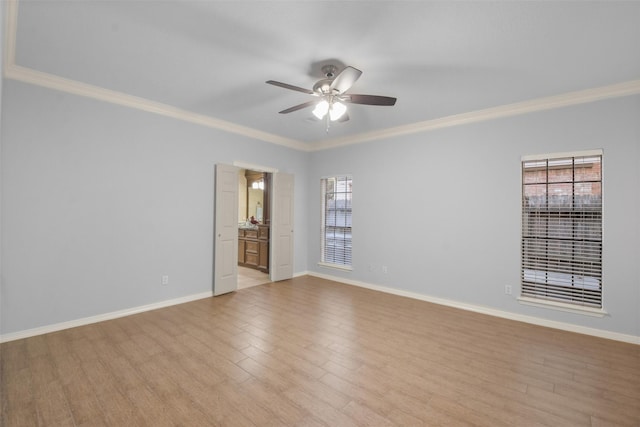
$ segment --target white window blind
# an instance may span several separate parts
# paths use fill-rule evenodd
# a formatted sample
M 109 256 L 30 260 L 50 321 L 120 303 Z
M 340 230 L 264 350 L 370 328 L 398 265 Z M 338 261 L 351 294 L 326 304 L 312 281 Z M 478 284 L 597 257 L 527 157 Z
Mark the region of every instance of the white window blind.
M 322 179 L 321 184 L 322 200 L 321 261 L 325 263 L 351 267 L 352 257 L 352 178 L 348 176 L 336 176 Z
M 602 158 L 601 154 L 569 155 L 522 161 L 522 249 L 521 292 L 522 296 L 597 308 L 602 308 Z

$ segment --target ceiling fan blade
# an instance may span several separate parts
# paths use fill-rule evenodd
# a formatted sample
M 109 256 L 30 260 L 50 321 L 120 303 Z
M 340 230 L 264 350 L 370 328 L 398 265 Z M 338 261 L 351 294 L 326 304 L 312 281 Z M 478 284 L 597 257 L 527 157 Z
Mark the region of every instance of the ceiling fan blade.
M 393 97 L 381 96 L 373 95 L 351 94 L 340 96 L 340 100 L 348 103 L 370 105 L 387 106 L 391 106 L 395 105 L 397 99 Z
M 269 80 L 265 83 L 269 84 L 287 89 L 288 89 L 308 94 L 312 95 L 316 95 L 312 90 L 280 82 L 272 80 Z
M 358 79 L 363 72 L 351 66 L 348 66 L 338 74 L 334 79 L 331 84 L 330 88 L 336 91 L 341 94 L 347 91 Z
M 309 101 L 289 108 L 281 111 L 278 113 L 282 114 L 286 114 L 289 113 L 305 108 L 315 105 L 318 101 L 314 100 L 313 101 Z

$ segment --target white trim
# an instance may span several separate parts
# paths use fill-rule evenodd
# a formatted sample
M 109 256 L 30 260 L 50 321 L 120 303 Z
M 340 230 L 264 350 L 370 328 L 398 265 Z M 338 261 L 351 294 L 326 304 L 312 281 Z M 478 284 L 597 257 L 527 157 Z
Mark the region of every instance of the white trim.
M 276 168 L 274 168 L 266 166 L 256 165 L 248 163 L 238 161 L 234 161 L 233 166 L 253 171 L 269 173 L 277 173 L 280 171 Z
M 5 69 L 5 77 L 11 79 L 60 91 L 156 114 L 199 125 L 220 130 L 298 150 L 307 151 L 307 145 L 298 141 L 261 131 L 255 129 L 212 117 L 188 111 L 166 104 L 80 82 L 41 72 L 13 64 L 9 64 Z
M 312 275 L 311 274 L 310 272 L 305 270 L 305 271 L 300 272 L 292 274 L 294 278 L 300 277 L 308 275 Z
M 331 173 L 333 174 L 329 174 L 321 176 L 320 177 L 321 180 L 326 179 L 340 177 L 348 177 L 352 179 L 353 181 L 353 173 Z
M 608 315 L 605 309 L 575 305 L 559 302 L 541 299 L 520 296 L 517 299 L 518 302 L 524 305 L 532 306 L 549 309 L 583 315 L 594 317 L 598 317 L 602 318 Z
M 598 88 L 489 108 L 401 126 L 321 141 L 306 143 L 255 129 L 212 117 L 184 110 L 165 104 L 75 81 L 12 64 L 6 63 L 4 73 L 5 78 L 24 82 L 60 91 L 145 111 L 212 128 L 283 146 L 300 151 L 311 152 L 383 139 L 387 139 L 444 128 L 458 126 L 586 103 L 610 98 L 628 96 L 640 94 L 640 80 L 636 80 Z
M 562 94 L 494 107 L 445 117 L 361 134 L 336 138 L 316 143 L 310 151 L 316 151 L 371 141 L 436 130 L 443 128 L 458 126 L 536 112 L 593 102 L 606 99 L 640 94 L 640 80 L 634 80 L 616 84 Z
M 327 246 L 326 229 L 327 226 L 326 221 L 327 207 L 326 203 L 327 183 L 330 179 L 336 181 L 336 187 L 333 192 L 337 191 L 337 183 L 339 178 L 344 178 L 346 184 L 350 179 L 353 187 L 353 174 L 335 174 L 320 178 L 321 215 L 320 234 L 320 261 L 316 264 L 321 267 L 322 267 L 347 271 L 352 271 L 352 264 L 343 264 L 335 262 L 326 261 L 326 244 Z M 353 188 L 351 188 L 351 191 L 345 194 L 351 194 L 353 198 Z M 340 228 L 352 228 L 352 226 L 346 227 L 346 226 Z M 347 261 L 344 258 L 343 261 Z
M 6 76 L 6 70 L 8 66 L 15 64 L 15 55 L 17 31 L 17 23 L 18 5 L 17 0 L 7 0 L 5 12 L 6 13 L 4 25 L 5 25 L 4 41 L 5 39 L 3 64 L 4 68 L 3 72 Z M 0 7 L 2 7 L 1 3 Z
M 604 317 L 609 314 L 602 308 L 596 308 L 550 300 L 525 296 L 519 296 L 517 299 L 520 304 L 532 306 L 594 317 Z M 604 168 L 603 163 L 604 149 L 592 149 L 587 150 L 541 154 L 525 155 L 521 156 L 521 163 L 552 160 L 579 157 L 583 157 L 600 156 L 601 166 L 601 170 L 600 183 L 604 184 Z M 524 198 L 524 191 L 523 172 L 524 164 L 519 175 L 520 180 L 521 194 Z M 523 208 L 521 204 L 520 226 L 520 230 L 523 230 L 524 224 Z M 601 285 L 600 294 L 600 303 L 603 304 L 605 295 Z M 604 224 L 601 220 L 601 241 L 604 241 Z M 604 215 L 604 191 L 602 195 L 601 212 Z M 521 242 L 524 238 L 521 231 Z M 600 256 L 602 263 L 602 252 Z M 523 262 L 521 258 L 521 268 Z
M 629 335 L 560 322 L 493 309 L 430 296 L 381 286 L 306 270 L 292 274 L 294 278 L 302 277 L 307 275 L 358 287 L 414 299 L 502 318 L 573 332 L 640 345 L 640 336 Z M 0 343 L 7 342 L 44 334 L 118 318 L 201 299 L 212 297 L 213 291 L 207 292 L 146 305 L 104 314 L 12 333 L 0 335 Z
M 44 334 L 105 321 L 171 306 L 211 297 L 213 296 L 213 291 L 200 293 L 145 305 L 93 316 L 60 323 L 49 325 L 2 335 L 0 335 L 0 343 L 31 337 Z
M 352 266 L 345 265 L 332 263 L 322 262 L 318 262 L 317 264 L 318 266 L 328 268 L 341 270 L 346 271 L 351 271 L 353 270 Z
M 542 160 L 562 158 L 575 157 L 603 156 L 603 149 L 595 149 L 589 150 L 567 152 L 553 153 L 546 154 L 524 155 L 521 157 L 521 161 L 529 161 Z
M 18 13 L 18 0 L 7 0 L 5 27 L 4 61 L 3 74 L 5 78 L 19 81 L 59 91 L 102 101 L 161 115 L 188 122 L 236 134 L 302 151 L 309 151 L 309 146 L 305 143 L 212 117 L 199 114 L 161 103 L 69 79 L 21 66 L 16 64 L 16 45 Z
M 476 305 L 463 303 L 456 301 L 426 295 L 367 283 L 324 274 L 315 272 L 307 273 L 312 276 L 377 291 L 424 301 L 469 311 L 536 325 L 603 338 L 639 345 L 640 345 L 640 336 L 631 335 L 598 329 L 562 322 L 545 319 L 537 317 L 519 314 Z
M 323 150 L 343 146 L 435 130 L 443 128 L 463 125 L 592 102 L 605 99 L 635 95 L 640 94 L 640 79 L 594 88 L 494 107 L 380 130 L 326 140 L 307 143 L 250 128 L 212 117 L 206 116 L 130 95 L 67 79 L 20 66 L 15 63 L 18 0 L 7 0 L 7 14 L 5 22 L 4 77 L 60 91 L 129 107 L 228 132 L 306 152 Z

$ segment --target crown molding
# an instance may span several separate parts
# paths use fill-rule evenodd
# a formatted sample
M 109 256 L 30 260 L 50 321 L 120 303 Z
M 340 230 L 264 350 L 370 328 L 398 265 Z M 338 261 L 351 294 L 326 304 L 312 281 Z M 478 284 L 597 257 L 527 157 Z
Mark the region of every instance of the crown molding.
M 361 134 L 357 135 L 331 139 L 315 144 L 311 151 L 316 151 L 412 134 L 431 131 L 444 128 L 463 125 L 553 109 L 593 102 L 606 99 L 640 94 L 640 79 L 626 82 L 536 99 L 489 108 L 410 124 Z
M 181 109 L 170 105 L 84 83 L 24 67 L 16 64 L 16 42 L 18 11 L 18 0 L 6 0 L 5 40 L 3 64 L 3 74 L 5 78 L 85 97 L 161 115 L 183 121 L 244 136 L 301 151 L 309 151 L 309 145 L 296 140 L 265 132 L 223 120 Z
M 265 132 L 223 120 L 177 108 L 169 105 L 45 73 L 17 65 L 6 61 L 4 72 L 5 78 L 11 79 L 60 91 L 153 113 L 251 138 L 305 152 L 318 151 L 407 135 L 432 131 L 444 128 L 458 126 L 582 104 L 613 98 L 640 94 L 640 80 L 636 80 L 605 86 L 479 110 L 360 134 L 311 143 L 307 143 Z M 15 52 L 10 50 L 6 55 L 8 61 Z
M 98 100 L 160 115 L 191 123 L 232 133 L 298 150 L 308 151 L 308 145 L 295 140 L 264 132 L 255 129 L 212 117 L 192 112 L 158 102 L 72 80 L 13 64 L 9 64 L 5 69 L 6 78 L 63 92 Z
M 128 107 L 227 132 L 305 152 L 320 151 L 350 145 L 420 133 L 451 127 L 509 117 L 598 101 L 606 99 L 640 94 L 640 80 L 636 80 L 515 103 L 389 128 L 348 136 L 307 143 L 273 134 L 212 117 L 188 111 L 166 104 L 80 82 L 20 66 L 15 63 L 18 5 L 18 0 L 6 0 L 5 38 L 4 55 L 4 77 L 22 82 Z
M 17 19 L 18 7 L 17 0 L 7 0 L 6 3 L 4 29 L 5 27 L 4 39 L 5 43 L 3 51 L 4 57 L 3 56 L 4 75 L 6 75 L 7 66 L 15 64 L 15 51 L 16 45 L 17 23 Z
M 302 142 L 219 119 L 185 110 L 166 104 L 84 83 L 25 67 L 16 64 L 16 37 L 18 26 L 18 0 L 7 0 L 5 13 L 4 56 L 3 60 L 4 66 L 3 74 L 5 78 L 80 96 L 140 110 L 231 133 L 283 146 L 297 150 L 308 151 L 308 145 Z

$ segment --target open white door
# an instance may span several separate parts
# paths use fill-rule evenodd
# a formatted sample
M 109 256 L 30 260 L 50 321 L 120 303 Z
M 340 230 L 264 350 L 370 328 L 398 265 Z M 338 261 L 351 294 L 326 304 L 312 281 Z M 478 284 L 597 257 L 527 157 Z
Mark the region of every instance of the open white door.
M 271 250 L 271 262 L 270 269 L 272 281 L 277 281 L 293 278 L 293 198 L 294 176 L 290 174 L 280 173 L 274 173 L 272 183 L 272 193 Z
M 215 226 L 214 233 L 215 237 L 214 252 L 214 281 L 213 292 L 215 296 L 231 292 L 237 290 L 238 236 L 238 168 L 228 165 L 216 164 L 215 197 Z

